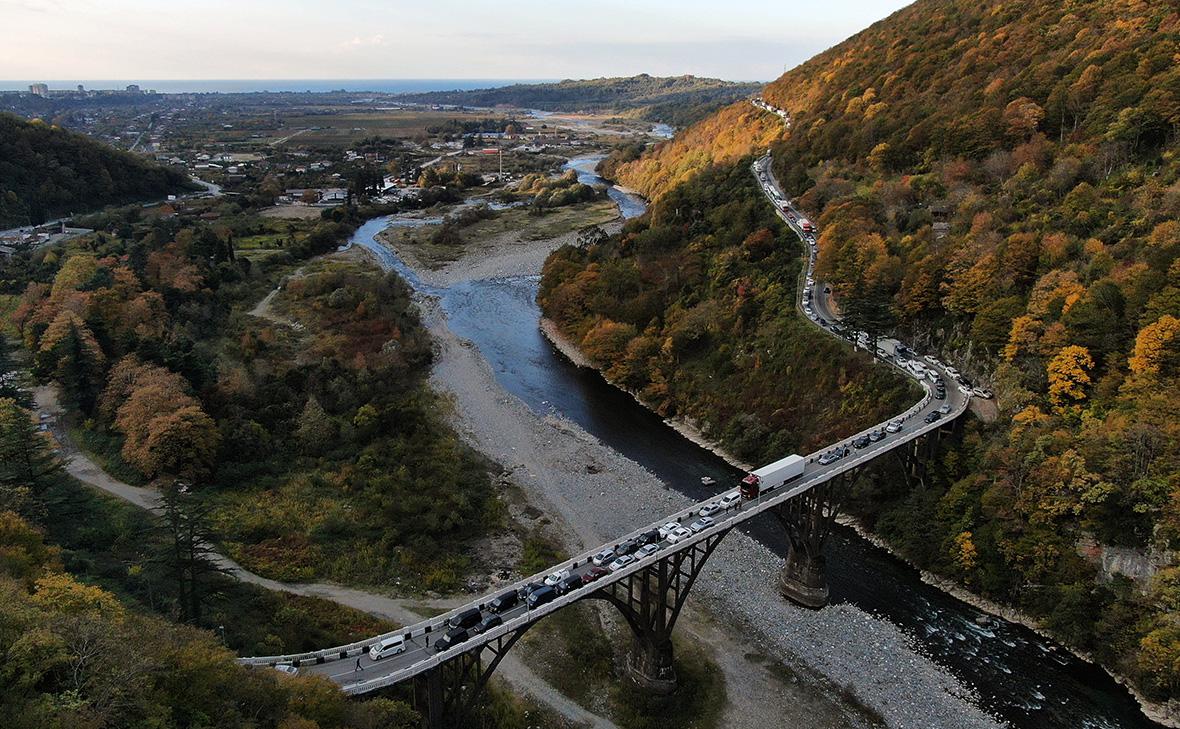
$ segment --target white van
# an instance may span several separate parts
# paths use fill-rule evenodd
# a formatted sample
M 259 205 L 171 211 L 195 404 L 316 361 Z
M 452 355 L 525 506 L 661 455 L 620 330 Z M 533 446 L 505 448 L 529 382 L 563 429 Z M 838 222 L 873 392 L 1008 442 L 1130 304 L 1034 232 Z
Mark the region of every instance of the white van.
M 399 635 L 384 639 L 370 647 L 369 652 L 370 659 L 374 661 L 405 652 L 406 650 L 405 640 L 403 636 Z

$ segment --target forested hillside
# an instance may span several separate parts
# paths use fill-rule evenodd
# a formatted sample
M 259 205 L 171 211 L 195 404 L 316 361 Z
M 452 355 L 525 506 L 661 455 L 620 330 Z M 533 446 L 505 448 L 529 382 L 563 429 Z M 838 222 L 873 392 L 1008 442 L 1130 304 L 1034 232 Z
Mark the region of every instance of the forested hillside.
M 215 530 L 232 557 L 263 574 L 293 580 L 323 578 L 372 584 L 405 577 L 433 589 L 452 589 L 468 566 L 463 544 L 497 524 L 487 465 L 444 424 L 437 399 L 424 383 L 432 357 L 430 343 L 401 280 L 355 261 L 307 264 L 272 301 L 273 310 L 246 316 L 240 309 L 259 300 L 277 283 L 266 271 L 333 249 L 353 228 L 348 220 L 268 221 L 226 204 L 202 214 L 201 207 L 171 218 L 143 213 L 136 207 L 93 216 L 85 222 L 98 232 L 70 242 L 64 250 L 43 249 L 0 265 L 0 281 L 25 288 L 12 319 L 31 357 L 35 377 L 60 383 L 63 400 L 81 423 L 75 434 L 121 478 L 134 482 L 185 480 L 212 507 Z M 269 236 L 284 240 L 286 249 L 258 264 L 235 254 L 235 241 Z M 201 215 L 219 217 L 214 226 Z
M 0 229 L 41 223 L 58 216 L 86 212 L 108 205 L 160 199 L 168 194 L 185 190 L 189 184 L 182 174 L 92 140 L 83 135 L 46 124 L 39 120 L 27 121 L 11 114 L 0 113 Z
M 728 108 L 616 173 L 622 181 L 657 198 L 654 216 L 687 190 L 710 183 L 773 138 L 775 172 L 793 197 L 821 224 L 819 271 L 846 310 L 860 312 L 861 325 L 896 331 L 956 363 L 972 378 L 995 386 L 999 411 L 995 423 L 973 422 L 964 441 L 942 457 L 921 484 L 884 469 L 857 490 L 858 510 L 875 528 L 918 562 L 1036 615 L 1054 632 L 1129 676 L 1154 699 L 1180 693 L 1180 570 L 1174 562 L 1146 580 L 1100 574 L 1090 544 L 1119 545 L 1166 555 L 1180 545 L 1180 421 L 1176 417 L 1180 364 L 1180 18 L 1175 3 L 1031 0 L 1022 3 L 921 0 L 784 75 L 765 89 L 765 99 L 791 113 L 791 126 L 742 104 Z M 732 268 L 727 277 L 686 282 L 678 297 L 726 311 L 725 285 L 744 286 Z M 687 225 L 664 242 L 670 258 L 697 258 L 696 228 Z M 548 286 L 556 289 L 589 276 L 591 263 L 558 270 L 558 254 Z M 707 253 L 706 265 L 721 266 L 748 254 L 731 239 Z M 641 274 L 626 298 L 659 299 L 661 281 Z M 775 371 L 748 371 L 753 388 L 778 388 Z M 586 317 L 611 315 L 602 297 L 585 301 Z M 697 219 L 734 213 L 702 199 Z M 706 373 L 677 369 L 676 376 L 701 386 Z M 671 306 L 648 312 L 657 325 L 677 314 Z M 742 351 L 733 333 L 714 344 Z M 772 436 L 782 426 L 753 414 Z M 761 290 L 751 306 L 775 301 Z M 607 351 L 629 352 L 626 338 Z M 618 367 L 626 358 L 607 356 L 607 366 Z
M 749 96 L 757 91 L 761 84 L 736 82 L 690 76 L 658 77 L 641 74 L 631 77 L 567 80 L 555 83 L 519 84 L 496 88 L 466 91 L 435 92 L 405 96 L 407 100 L 425 103 L 489 107 L 501 105 L 550 111 L 577 112 L 629 112 L 644 119 L 682 126 L 696 122 L 724 104 Z

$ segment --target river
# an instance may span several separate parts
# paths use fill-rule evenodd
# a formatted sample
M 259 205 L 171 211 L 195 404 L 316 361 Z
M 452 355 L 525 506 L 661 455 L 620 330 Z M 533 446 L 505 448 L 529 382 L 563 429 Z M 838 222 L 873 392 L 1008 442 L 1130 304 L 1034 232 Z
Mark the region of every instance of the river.
M 832 602 L 851 604 L 890 621 L 914 638 L 921 650 L 979 694 L 982 708 L 1021 729 L 1152 728 L 1161 726 L 1145 718 L 1129 693 L 1098 667 L 1075 658 L 1064 649 L 1025 627 L 997 619 L 985 629 L 974 622 L 983 612 L 921 581 L 919 572 L 845 528 L 837 528 L 825 547 Z M 686 439 L 624 393 L 609 385 L 595 372 L 575 367 L 558 354 L 538 330 L 537 275 L 466 282 L 443 288 L 425 285 L 398 257 L 373 238 L 388 225 L 422 225 L 423 220 L 379 218 L 360 227 L 349 242 L 371 250 L 385 268 L 399 271 L 418 292 L 438 297 L 454 333 L 473 342 L 491 366 L 500 384 L 538 414 L 555 413 L 570 419 L 608 445 L 649 469 L 673 488 L 698 500 L 718 492 L 739 474 L 718 456 Z M 753 521 L 746 530 L 780 555 L 785 555 L 785 537 L 777 523 L 768 516 Z M 643 200 L 612 187 L 608 191 L 626 218 L 643 214 Z M 592 171 L 598 157 L 583 157 L 567 164 L 588 184 L 607 184 Z M 700 483 L 701 476 L 713 477 L 719 485 L 707 488 Z

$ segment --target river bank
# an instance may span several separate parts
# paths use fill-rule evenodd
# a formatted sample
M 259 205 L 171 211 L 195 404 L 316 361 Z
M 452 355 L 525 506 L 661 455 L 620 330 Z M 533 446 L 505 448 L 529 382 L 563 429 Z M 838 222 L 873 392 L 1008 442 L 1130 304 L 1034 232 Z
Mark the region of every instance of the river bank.
M 973 692 L 921 652 L 912 639 L 890 622 L 845 604 L 814 613 L 784 602 L 773 586 L 783 560 L 757 541 L 737 531 L 724 541 L 700 576 L 692 603 L 703 604 L 728 628 L 732 650 L 776 657 L 798 678 L 798 683 L 769 681 L 766 669 L 747 661 L 741 681 L 760 679 L 768 688 L 752 706 L 733 707 L 729 725 L 862 726 L 877 711 L 892 726 L 956 727 L 997 727 L 1001 723 L 979 709 Z M 648 470 L 606 446 L 576 424 L 555 414 L 541 415 L 505 391 L 480 353 L 455 335 L 447 321 L 456 311 L 446 311 L 448 291 L 421 297 L 424 320 L 440 344 L 432 385 L 452 398 L 456 428 L 477 448 L 511 467 L 514 479 L 565 524 L 582 545 L 591 546 L 647 523 L 694 500 L 670 488 Z M 470 299 L 473 285 L 502 286 L 502 281 L 463 281 L 447 276 Z M 539 267 L 504 273 L 534 281 Z M 480 310 L 477 319 L 490 326 L 497 312 Z M 413 273 L 427 281 L 431 273 L 414 269 Z M 867 715 L 856 707 L 856 702 L 872 708 Z
M 999 603 L 970 591 L 958 583 L 922 568 L 869 529 L 856 517 L 843 515 L 837 518 L 838 523 L 852 530 L 863 539 L 909 565 L 920 574 L 922 581 L 990 615 L 1022 626 L 1055 643 L 1075 657 L 1101 669 L 1115 681 L 1127 689 L 1139 705 L 1145 716 L 1155 722 L 1174 729 L 1180 728 L 1180 702 L 1158 703 L 1141 694 L 1129 679 L 1096 660 L 1090 653 L 1070 646 L 1042 627 L 1038 619 L 1013 607 Z
M 594 370 L 600 374 L 607 383 L 632 397 L 639 405 L 650 410 L 650 406 L 642 400 L 637 393 L 613 381 L 595 367 L 572 340 L 565 336 L 556 323 L 543 316 L 539 323 L 540 330 L 552 345 L 574 365 Z M 663 418 L 664 423 L 691 442 L 721 458 L 734 467 L 742 471 L 751 471 L 756 467 L 744 462 L 707 437 L 696 425 L 683 417 Z
M 1022 626 L 1055 643 L 1078 659 L 1099 668 L 1129 692 L 1138 704 L 1144 715 L 1153 721 L 1172 728 L 1180 727 L 1180 701 L 1163 704 L 1152 701 L 1136 689 L 1129 679 L 1094 659 L 1091 654 L 1070 646 L 1042 627 L 1037 619 L 1013 607 L 997 603 L 970 591 L 958 583 L 921 568 L 855 518 L 845 515 L 836 521 L 853 530 L 858 536 L 907 564 L 918 572 L 923 582 L 994 617 Z M 746 464 L 709 439 L 694 425 L 680 418 L 664 418 L 664 422 L 692 442 L 720 457 L 734 467 L 744 471 L 752 470 L 754 466 Z M 574 365 L 598 371 L 576 344 L 562 333 L 556 323 L 546 318 L 541 318 L 540 329 L 553 346 Z M 611 380 L 599 371 L 605 382 L 629 395 L 644 408 L 649 407 L 637 394 Z

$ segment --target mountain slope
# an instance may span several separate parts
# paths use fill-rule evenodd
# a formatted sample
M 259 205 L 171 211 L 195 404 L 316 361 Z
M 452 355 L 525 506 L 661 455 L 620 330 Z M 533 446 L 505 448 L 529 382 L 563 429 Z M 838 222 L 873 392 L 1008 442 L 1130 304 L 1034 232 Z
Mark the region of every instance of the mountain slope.
M 551 111 L 577 112 L 629 112 L 638 117 L 682 127 L 699 120 L 724 104 L 747 97 L 756 92 L 762 84 L 727 81 L 690 76 L 670 77 L 657 77 L 641 74 L 637 76 L 580 80 L 564 80 L 556 83 L 518 84 L 496 88 L 465 91 L 436 92 L 406 95 L 405 100 L 424 103 L 488 107 L 502 105 Z
M 739 359 L 758 340 L 733 322 L 737 304 L 755 312 L 778 301 L 781 290 L 753 287 L 738 262 L 765 257 L 764 242 L 715 238 L 701 245 L 702 220 L 713 230 L 749 225 L 741 210 L 708 202 L 721 171 L 745 165 L 749 154 L 771 146 L 778 178 L 821 226 L 819 276 L 833 288 L 845 313 L 861 328 L 894 331 L 953 362 L 974 380 L 995 386 L 999 408 L 994 423 L 972 422 L 967 437 L 937 461 L 918 488 L 887 463 L 856 490 L 856 510 L 874 529 L 915 561 L 989 596 L 1020 606 L 1065 640 L 1092 653 L 1158 701 L 1180 696 L 1180 570 L 1170 552 L 1180 546 L 1180 250 L 1180 15 L 1174 2 L 920 0 L 782 76 L 763 91 L 767 101 L 790 112 L 791 127 L 743 102 L 727 108 L 617 171 L 618 179 L 655 199 L 651 224 L 662 227 L 661 254 L 702 268 L 710 277 L 678 282 L 674 298 L 660 298 L 666 284 L 644 265 L 639 237 L 620 239 L 548 267 L 546 286 L 571 293 L 632 255 L 640 258 L 639 274 L 607 290 L 643 304 L 649 334 L 683 317 L 683 307 L 709 312 L 710 347 L 730 353 L 742 388 L 707 381 L 727 369 L 662 371 L 661 386 L 699 405 L 698 391 L 775 392 L 776 374 Z M 765 429 L 764 443 L 776 442 L 783 425 L 762 405 L 713 426 L 721 436 Z M 1145 574 L 1121 575 L 1102 566 L 1103 544 L 1165 559 Z M 604 368 L 627 373 L 642 348 L 616 331 L 600 333 Z M 589 295 L 576 301 L 581 323 L 617 318 L 610 297 Z M 685 198 L 698 206 L 671 210 L 665 202 Z M 790 336 L 785 327 L 759 337 Z M 803 359 L 778 368 L 808 366 Z
M 38 120 L 26 121 L 14 115 L 0 113 L 0 228 L 39 223 L 54 217 L 114 204 L 123 204 L 159 198 L 187 188 L 188 183 L 182 174 L 92 140 L 83 135 L 46 124 Z

